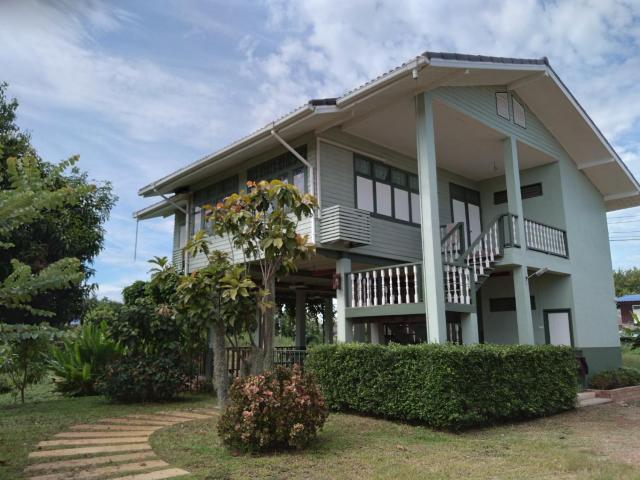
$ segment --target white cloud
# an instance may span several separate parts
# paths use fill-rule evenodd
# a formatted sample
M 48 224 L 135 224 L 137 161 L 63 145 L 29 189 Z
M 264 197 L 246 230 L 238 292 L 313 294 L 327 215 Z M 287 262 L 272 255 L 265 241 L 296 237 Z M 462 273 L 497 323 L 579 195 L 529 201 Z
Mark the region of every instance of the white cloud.
M 339 95 L 426 50 L 523 57 L 547 56 L 603 130 L 614 139 L 629 130 L 640 119 L 640 90 L 636 87 L 640 82 L 640 2 L 620 0 L 584 0 L 549 2 L 526 0 L 515 2 L 504 0 L 458 0 L 442 2 L 425 2 L 417 0 L 335 2 L 323 0 L 266 0 L 270 28 L 285 38 L 276 51 L 263 56 L 253 55 L 251 59 L 256 78 L 264 79 L 255 99 L 255 124 L 263 124 L 312 97 Z
M 5 80 L 10 81 L 17 96 L 28 98 L 42 107 L 54 107 L 96 113 L 114 124 L 130 138 L 143 141 L 154 141 L 169 134 L 185 144 L 211 149 L 224 124 L 220 103 L 225 98 L 222 86 L 214 81 L 194 78 L 195 73 L 172 71 L 144 58 L 134 58 L 110 53 L 100 42 L 100 32 L 136 28 L 134 17 L 121 10 L 109 8 L 101 2 L 79 3 L 70 1 L 59 3 L 30 0 L 7 0 L 0 8 L 0 62 L 3 66 Z

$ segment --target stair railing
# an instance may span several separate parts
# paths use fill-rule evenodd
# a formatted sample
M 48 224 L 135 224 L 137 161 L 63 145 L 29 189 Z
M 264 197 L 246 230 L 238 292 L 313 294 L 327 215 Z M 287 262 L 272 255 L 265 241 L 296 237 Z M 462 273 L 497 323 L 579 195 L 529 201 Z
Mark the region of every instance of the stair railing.
M 486 269 L 490 268 L 492 263 L 502 252 L 503 247 L 500 232 L 501 218 L 505 216 L 501 214 L 493 219 L 485 230 L 475 239 L 464 253 L 460 256 L 459 260 L 465 263 L 472 271 L 473 281 L 477 282 L 479 277 L 485 274 Z
M 465 246 L 464 223 L 459 222 L 456 223 L 447 231 L 448 225 L 441 227 L 441 250 L 443 258 L 443 261 L 454 262 L 465 250 Z

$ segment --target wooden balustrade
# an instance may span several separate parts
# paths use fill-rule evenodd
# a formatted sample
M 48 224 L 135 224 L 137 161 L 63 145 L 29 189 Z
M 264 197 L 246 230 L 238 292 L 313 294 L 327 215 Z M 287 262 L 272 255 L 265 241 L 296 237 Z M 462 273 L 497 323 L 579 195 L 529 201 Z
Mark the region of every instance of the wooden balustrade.
M 472 284 L 472 268 L 456 263 L 443 262 L 445 299 L 446 303 L 472 305 L 472 295 L 474 291 Z
M 486 270 L 490 268 L 492 264 L 502 252 L 502 244 L 499 231 L 500 227 L 500 218 L 497 219 L 491 223 L 487 229 L 483 231 L 462 256 L 466 264 L 471 270 L 473 277 L 473 281 L 477 282 L 480 276 L 485 275 Z
M 369 307 L 386 305 L 420 303 L 421 299 L 420 283 L 421 263 L 411 263 L 377 268 L 354 272 L 347 274 L 347 283 L 350 287 L 349 296 L 349 307 Z
M 464 224 L 460 222 L 457 223 L 441 226 L 441 250 L 443 258 L 443 261 L 450 262 L 457 260 L 464 251 Z
M 524 219 L 524 224 L 526 243 L 528 249 L 563 257 L 568 257 L 568 253 L 566 232 L 560 229 L 553 227 L 528 219 Z

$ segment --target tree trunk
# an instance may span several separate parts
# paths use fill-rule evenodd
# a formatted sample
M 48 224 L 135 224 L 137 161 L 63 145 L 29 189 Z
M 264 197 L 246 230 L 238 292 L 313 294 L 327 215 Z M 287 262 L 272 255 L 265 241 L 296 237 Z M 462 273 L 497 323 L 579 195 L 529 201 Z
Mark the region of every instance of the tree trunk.
M 264 288 L 269 291 L 266 301 L 272 305 L 263 312 L 263 331 L 264 335 L 263 350 L 263 366 L 264 370 L 269 370 L 273 368 L 274 352 L 274 324 L 275 302 L 275 276 L 266 277 L 263 281 Z
M 217 399 L 219 408 L 224 408 L 227 399 L 228 383 L 228 371 L 226 359 L 225 330 L 224 321 L 219 317 L 214 323 L 212 332 L 213 336 L 214 364 L 214 379 Z

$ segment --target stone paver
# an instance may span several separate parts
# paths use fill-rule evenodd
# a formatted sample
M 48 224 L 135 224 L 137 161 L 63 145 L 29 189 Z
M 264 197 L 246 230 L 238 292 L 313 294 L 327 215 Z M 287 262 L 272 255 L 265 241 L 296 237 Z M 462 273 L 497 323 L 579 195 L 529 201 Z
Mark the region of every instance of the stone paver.
M 105 453 L 124 452 L 130 451 L 129 452 L 145 450 L 151 450 L 151 445 L 144 443 L 137 443 L 133 444 L 103 446 L 76 448 L 66 448 L 51 450 L 42 450 L 29 453 L 29 458 L 35 458 L 58 457 Z
M 70 430 L 88 430 L 111 431 L 131 431 L 152 432 L 164 427 L 162 426 L 156 426 L 134 425 L 118 425 L 96 424 L 82 424 L 78 425 L 72 426 L 71 425 Z
M 137 461 L 155 458 L 156 454 L 152 451 L 142 451 L 142 452 L 114 455 L 105 455 L 96 457 L 84 458 L 72 460 L 64 460 L 52 462 L 43 462 L 30 465 L 25 468 L 25 472 L 36 472 L 42 470 L 48 471 L 62 469 L 70 469 L 74 468 L 98 465 L 108 463 L 116 463 L 128 461 Z
M 163 426 L 170 426 L 176 423 L 171 421 L 151 420 L 146 420 L 131 418 L 107 418 L 99 421 L 99 423 L 109 423 L 131 425 L 140 425 Z
M 55 438 L 99 438 L 122 437 L 130 437 L 135 436 L 150 435 L 154 431 L 137 431 L 81 431 L 65 432 L 54 435 Z
M 122 477 L 115 478 L 111 480 L 160 480 L 182 476 L 190 474 L 189 472 L 178 468 L 174 468 L 153 472 L 133 475 Z
M 218 411 L 211 409 L 201 409 L 197 411 L 171 411 L 149 414 L 130 415 L 126 417 L 101 419 L 95 424 L 84 424 L 72 426 L 68 431 L 55 434 L 53 440 L 45 440 L 38 443 L 38 450 L 30 453 L 29 458 L 33 463 L 25 468 L 25 474 L 32 475 L 29 480 L 76 480 L 108 478 L 112 480 L 161 480 L 189 475 L 187 471 L 177 468 L 171 468 L 169 464 L 157 458 L 148 442 L 149 436 L 160 428 L 194 420 L 212 418 Z M 75 457 L 85 456 L 87 457 L 45 461 L 49 458 Z M 117 478 L 112 477 L 119 474 L 126 474 Z
M 97 445 L 131 443 L 143 443 L 148 441 L 149 435 L 145 436 L 131 436 L 122 438 L 122 437 L 76 439 L 62 439 L 58 440 L 42 441 L 37 444 L 38 447 L 63 446 L 95 445 Z
M 77 480 L 92 479 L 119 474 L 170 466 L 162 460 L 153 460 L 151 461 L 131 463 L 104 467 L 67 472 L 49 474 L 33 477 L 29 480 Z

